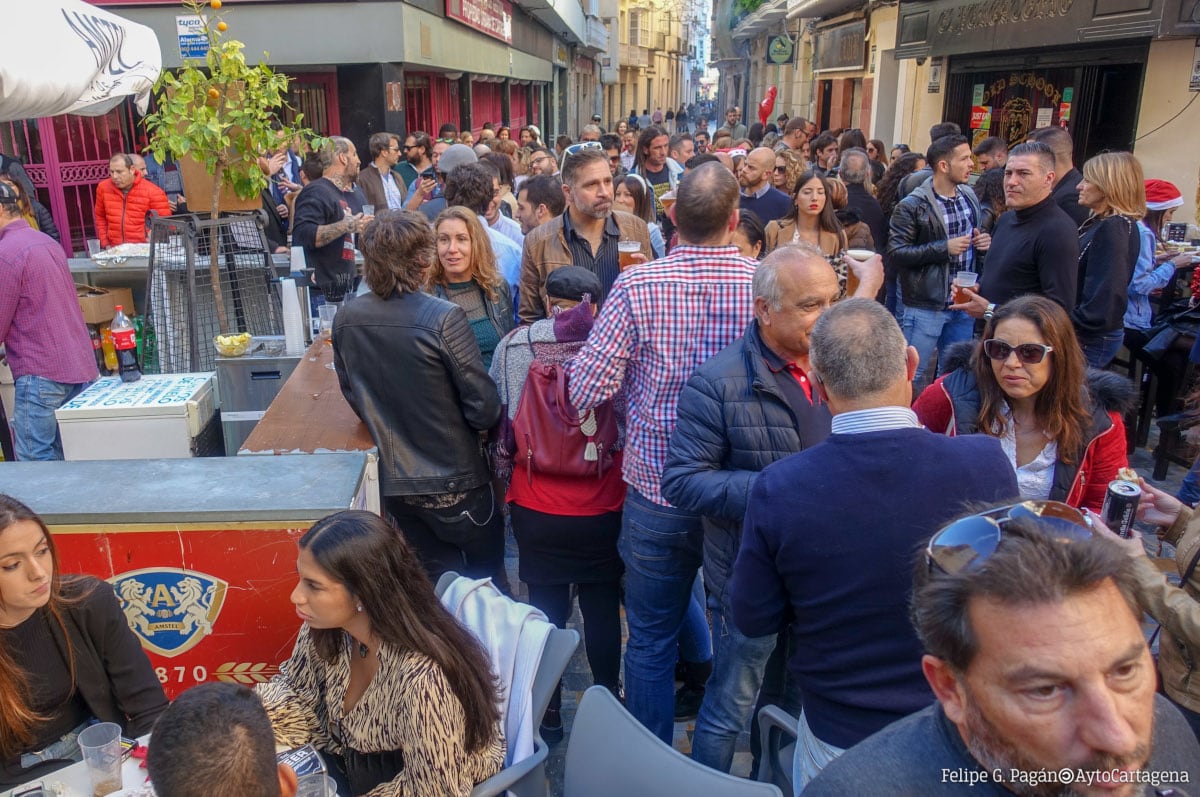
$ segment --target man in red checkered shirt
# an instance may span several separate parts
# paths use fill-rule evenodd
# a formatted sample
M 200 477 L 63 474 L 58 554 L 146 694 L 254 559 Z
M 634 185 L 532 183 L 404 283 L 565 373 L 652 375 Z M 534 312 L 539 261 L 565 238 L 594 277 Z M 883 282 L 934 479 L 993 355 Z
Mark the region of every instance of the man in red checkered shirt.
M 667 257 L 630 268 L 617 278 L 585 346 L 568 366 L 570 398 L 580 411 L 594 407 L 613 395 L 624 382 L 628 389 L 628 421 L 623 474 L 628 487 L 618 548 L 626 567 L 626 607 L 629 635 L 625 658 L 626 705 L 634 716 L 669 745 L 673 734 L 675 646 L 702 555 L 701 517 L 672 507 L 661 496 L 660 483 L 681 390 L 696 367 L 741 336 L 753 318 L 752 280 L 757 262 L 743 257 L 728 243 L 738 220 L 739 185 L 731 173 L 716 162 L 694 169 L 679 182 L 674 212 L 680 242 Z

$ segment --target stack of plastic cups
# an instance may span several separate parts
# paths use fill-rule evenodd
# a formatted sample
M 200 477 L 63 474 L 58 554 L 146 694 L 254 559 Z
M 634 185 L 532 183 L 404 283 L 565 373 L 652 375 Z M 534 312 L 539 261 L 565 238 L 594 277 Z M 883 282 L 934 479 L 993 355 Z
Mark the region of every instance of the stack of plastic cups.
M 303 319 L 294 278 L 281 279 L 282 293 L 282 310 L 284 323 L 285 343 L 285 348 L 287 356 L 298 356 L 304 353 Z

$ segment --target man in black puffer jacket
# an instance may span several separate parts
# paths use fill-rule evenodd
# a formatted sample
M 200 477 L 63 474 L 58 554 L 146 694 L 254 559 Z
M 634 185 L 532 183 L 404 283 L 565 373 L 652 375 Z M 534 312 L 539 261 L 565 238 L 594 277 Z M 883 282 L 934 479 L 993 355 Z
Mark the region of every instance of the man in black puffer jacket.
M 679 399 L 677 427 L 672 435 L 662 483 L 664 497 L 677 507 L 704 515 L 704 574 L 714 629 L 714 665 L 696 723 L 692 748 L 694 760 L 728 773 L 736 739 L 751 713 L 776 642 L 775 636 L 749 638 L 741 634 L 732 621 L 728 581 L 740 544 L 742 525 L 751 488 L 760 471 L 768 465 L 825 439 L 830 433 L 831 415 L 808 380 L 808 337 L 818 317 L 839 297 L 838 277 L 819 250 L 806 244 L 778 248 L 759 265 L 754 277 L 755 319 L 742 337 L 698 367 Z M 865 263 L 852 265 L 861 280 L 856 295 L 873 299 L 883 282 L 882 259 L 877 255 Z M 759 703 L 783 702 L 782 693 L 764 697 Z M 777 658 L 781 672 L 786 657 L 781 651 Z

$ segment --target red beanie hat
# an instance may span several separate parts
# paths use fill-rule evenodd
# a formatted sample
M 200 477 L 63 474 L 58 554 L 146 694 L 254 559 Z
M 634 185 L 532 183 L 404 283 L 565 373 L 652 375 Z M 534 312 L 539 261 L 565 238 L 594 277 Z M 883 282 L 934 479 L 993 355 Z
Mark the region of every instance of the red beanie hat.
M 1149 210 L 1158 211 L 1181 206 L 1183 201 L 1180 191 L 1175 185 L 1167 181 L 1158 179 L 1147 179 L 1145 183 L 1147 206 Z

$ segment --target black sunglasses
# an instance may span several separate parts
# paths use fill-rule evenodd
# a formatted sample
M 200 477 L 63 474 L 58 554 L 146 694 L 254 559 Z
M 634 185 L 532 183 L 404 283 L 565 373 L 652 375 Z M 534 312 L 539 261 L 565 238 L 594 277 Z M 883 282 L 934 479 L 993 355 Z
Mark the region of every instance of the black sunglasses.
M 935 568 L 947 574 L 978 570 L 996 550 L 1004 534 L 1004 527 L 1011 521 L 1021 519 L 1036 519 L 1040 526 L 1062 542 L 1083 541 L 1093 537 L 1092 524 L 1081 511 L 1062 502 L 1046 500 L 1029 500 L 961 518 L 942 528 L 927 544 L 926 562 L 930 572 Z
M 1005 361 L 1015 351 L 1020 362 L 1024 364 L 1037 364 L 1043 361 L 1047 353 L 1052 352 L 1054 347 L 1045 344 L 1025 343 L 1014 347 L 1006 342 L 994 338 L 983 341 L 983 351 L 989 358 L 999 361 Z

